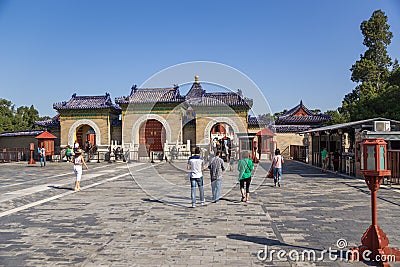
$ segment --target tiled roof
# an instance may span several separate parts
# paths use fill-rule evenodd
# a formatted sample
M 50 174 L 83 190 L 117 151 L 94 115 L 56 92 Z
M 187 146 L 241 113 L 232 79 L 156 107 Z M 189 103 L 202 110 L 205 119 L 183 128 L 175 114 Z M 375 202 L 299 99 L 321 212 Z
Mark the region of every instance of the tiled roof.
M 188 92 L 185 97 L 186 101 L 191 105 L 198 106 L 218 106 L 225 105 L 230 107 L 239 106 L 243 106 L 250 109 L 252 107 L 253 103 L 252 99 L 244 98 L 240 90 L 236 93 L 232 92 L 217 92 L 207 93 L 202 87 L 198 79 L 199 77 L 195 75 L 195 81 L 192 85 L 191 89 Z
M 250 109 L 253 103 L 251 99 L 240 97 L 238 94 L 230 92 L 217 92 L 215 93 L 204 93 L 201 97 L 195 98 L 191 98 L 187 99 L 187 101 L 190 105 L 195 106 L 217 106 L 226 105 L 230 107 L 237 106 L 244 106 Z
M 267 120 L 262 118 L 253 117 L 249 117 L 248 122 L 248 126 L 254 128 L 262 128 L 270 124 L 270 121 Z
M 184 101 L 184 97 L 180 95 L 179 88 L 180 87 L 176 86 L 172 88 L 133 88 L 130 96 L 126 97 L 119 97 L 115 99 L 117 104 L 140 103 L 155 103 L 159 102 L 166 103 L 171 103 L 182 102 Z
M 197 82 L 194 82 L 191 88 L 186 95 L 186 99 L 194 98 L 198 98 L 202 97 L 205 93 L 205 91 L 202 87 L 200 83 L 196 81 Z
M 34 138 L 38 139 L 56 139 L 57 137 L 47 131 L 45 131 Z
M 39 126 L 51 128 L 56 127 L 60 127 L 60 122 L 59 120 L 60 116 L 59 114 L 50 119 L 41 121 L 35 121 L 34 124 Z
M 276 125 L 304 125 L 309 124 L 313 125 L 317 124 L 319 125 L 323 123 L 331 120 L 331 116 L 324 114 L 316 114 L 308 109 L 303 103 L 302 100 L 299 105 L 296 106 L 287 112 L 282 116 L 279 117 L 275 122 Z
M 284 117 L 286 116 L 279 117 L 275 122 L 275 124 L 281 125 L 286 124 L 320 124 L 325 122 L 330 121 L 331 118 L 327 115 L 321 114 L 317 114 L 319 115 L 309 116 L 290 116 Z
M 114 100 L 118 104 L 141 103 L 178 103 L 186 101 L 189 105 L 198 106 L 217 106 L 226 105 L 231 107 L 236 106 L 243 106 L 249 108 L 251 108 L 253 104 L 253 100 L 242 96 L 240 92 L 236 93 L 232 92 L 218 92 L 206 93 L 199 82 L 197 77 L 188 93 L 184 96 L 180 95 L 178 85 L 171 88 L 138 88 L 133 85 L 131 93 L 128 97 L 119 97 Z
M 119 112 L 122 109 L 117 105 L 113 104 L 113 103 L 110 96 L 107 92 L 104 96 L 78 96 L 74 93 L 71 98 L 68 102 L 63 101 L 65 102 L 57 103 L 53 104 L 53 108 L 57 110 L 80 109 L 102 109 L 109 108 Z
M 306 131 L 312 128 L 310 125 L 273 125 L 272 128 L 273 131 L 274 129 L 276 133 L 294 133 Z
M 44 130 L 29 130 L 27 131 L 18 131 L 8 132 L 4 132 L 0 134 L 0 137 L 7 137 L 24 136 L 36 136 L 44 132 Z

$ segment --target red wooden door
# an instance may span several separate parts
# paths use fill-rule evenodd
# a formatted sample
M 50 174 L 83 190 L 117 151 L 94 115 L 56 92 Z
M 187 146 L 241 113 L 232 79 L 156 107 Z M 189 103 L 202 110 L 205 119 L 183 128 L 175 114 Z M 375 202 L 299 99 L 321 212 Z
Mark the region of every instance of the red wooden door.
M 139 143 L 141 144 L 145 144 L 147 148 L 148 148 L 152 151 L 163 151 L 163 145 L 165 142 L 165 130 L 163 126 L 159 121 L 153 119 L 146 121 L 146 122 L 141 128 L 139 132 Z
M 89 143 L 93 146 L 96 145 L 95 139 L 96 141 L 96 135 L 94 134 L 87 134 L 87 140 L 91 142 Z

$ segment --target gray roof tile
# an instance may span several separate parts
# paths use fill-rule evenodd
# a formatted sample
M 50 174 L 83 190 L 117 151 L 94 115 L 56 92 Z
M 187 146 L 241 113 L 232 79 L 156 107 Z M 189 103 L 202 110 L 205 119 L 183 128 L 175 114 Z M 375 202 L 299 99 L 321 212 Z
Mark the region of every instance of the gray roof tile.
M 116 111 L 120 112 L 121 108 L 117 105 L 113 104 L 113 103 L 109 94 L 107 93 L 103 96 L 77 96 L 75 92 L 67 103 L 66 101 L 59 103 L 57 103 L 53 104 L 53 108 L 57 110 L 78 109 L 99 109 L 110 108 Z

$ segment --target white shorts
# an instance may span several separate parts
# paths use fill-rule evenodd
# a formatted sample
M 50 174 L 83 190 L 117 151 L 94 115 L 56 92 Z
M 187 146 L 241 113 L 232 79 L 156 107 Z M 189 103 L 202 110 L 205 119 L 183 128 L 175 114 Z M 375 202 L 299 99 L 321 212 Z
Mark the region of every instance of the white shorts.
M 76 177 L 76 181 L 81 181 L 82 173 L 82 165 L 74 165 L 74 170 Z

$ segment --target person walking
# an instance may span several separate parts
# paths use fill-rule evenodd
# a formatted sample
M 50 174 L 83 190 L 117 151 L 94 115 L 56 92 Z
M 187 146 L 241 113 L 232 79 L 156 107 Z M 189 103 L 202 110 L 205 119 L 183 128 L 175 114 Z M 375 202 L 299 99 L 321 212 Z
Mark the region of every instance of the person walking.
M 276 149 L 272 164 L 273 168 L 274 184 L 275 188 L 276 186 L 280 187 L 280 183 L 282 178 L 282 165 L 284 162 L 284 160 L 281 154 L 279 149 Z
M 242 158 L 238 163 L 239 179 L 241 195 L 241 201 L 249 203 L 249 189 L 251 181 L 252 171 L 254 169 L 254 165 L 251 159 L 249 159 L 249 152 L 245 150 L 242 154 Z M 244 185 L 246 185 L 246 190 L 244 189 Z
M 208 167 L 210 169 L 210 173 L 212 192 L 212 201 L 216 203 L 217 202 L 219 201 L 221 188 L 222 180 L 222 173 L 225 169 L 224 165 L 224 161 L 221 158 L 221 151 L 217 151 L 215 157 L 213 157 Z
M 77 140 L 76 140 L 73 146 L 73 148 L 74 154 L 80 147 L 80 145 Z
M 66 151 L 65 153 L 67 162 L 70 162 L 71 160 L 72 151 L 70 146 L 69 145 L 66 147 Z
M 74 171 L 76 178 L 75 182 L 75 186 L 74 191 L 76 192 L 81 190 L 80 183 L 82 176 L 82 164 L 88 171 L 88 166 L 87 166 L 85 161 L 82 155 L 82 151 L 81 149 L 77 149 L 74 156 L 72 159 L 72 163 L 74 164 Z
M 328 152 L 326 148 L 325 146 L 321 152 L 322 166 L 322 172 L 326 172 L 327 171 L 328 157 Z
M 340 160 L 340 154 L 338 149 L 337 148 L 333 154 L 333 164 L 335 173 L 337 174 L 338 172 Z
M 44 146 L 42 146 L 42 147 L 38 149 L 39 156 L 40 160 L 40 165 L 41 167 L 45 167 L 46 165 L 46 150 Z
M 196 146 L 194 153 L 194 155 L 189 158 L 187 166 L 187 169 L 190 170 L 191 195 L 192 208 L 196 206 L 196 183 L 199 188 L 200 195 L 201 205 L 205 205 L 204 191 L 203 180 L 203 176 L 202 171 L 206 168 L 204 159 L 200 156 L 200 148 Z

